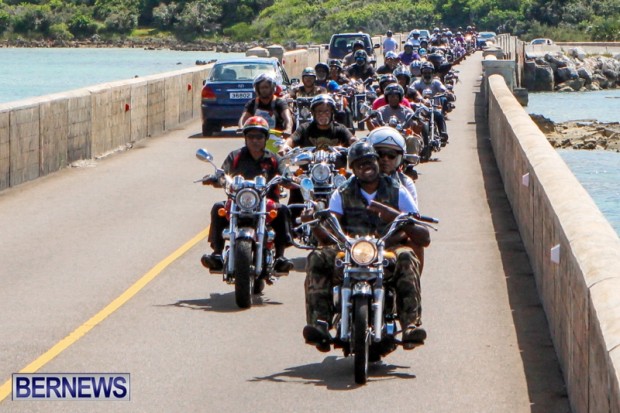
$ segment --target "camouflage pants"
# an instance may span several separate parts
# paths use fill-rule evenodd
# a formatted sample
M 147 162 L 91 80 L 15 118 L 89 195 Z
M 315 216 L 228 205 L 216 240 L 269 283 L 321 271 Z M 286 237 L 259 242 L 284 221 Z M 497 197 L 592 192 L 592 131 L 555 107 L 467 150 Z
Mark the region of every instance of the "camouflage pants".
M 326 321 L 331 325 L 334 313 L 332 294 L 332 287 L 342 283 L 342 271 L 335 268 L 335 261 L 338 250 L 333 247 L 328 247 L 315 250 L 308 255 L 306 271 L 305 288 L 307 324 L 312 325 L 318 320 Z M 411 248 L 401 246 L 391 249 L 396 255 L 397 259 L 393 271 L 385 270 L 385 284 L 395 287 L 397 298 L 397 306 L 401 327 L 405 328 L 409 325 L 421 325 L 421 294 L 419 262 Z

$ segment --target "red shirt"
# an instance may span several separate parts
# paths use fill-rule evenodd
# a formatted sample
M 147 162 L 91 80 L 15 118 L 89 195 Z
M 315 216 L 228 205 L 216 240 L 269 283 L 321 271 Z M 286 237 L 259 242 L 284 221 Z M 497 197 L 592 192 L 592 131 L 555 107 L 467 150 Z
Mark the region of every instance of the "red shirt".
M 372 106 L 372 110 L 376 110 L 383 106 L 387 105 L 387 103 L 384 96 L 382 96 L 374 100 Z M 406 107 L 411 109 L 411 105 L 409 101 L 405 98 L 404 97 L 400 103 L 401 106 Z

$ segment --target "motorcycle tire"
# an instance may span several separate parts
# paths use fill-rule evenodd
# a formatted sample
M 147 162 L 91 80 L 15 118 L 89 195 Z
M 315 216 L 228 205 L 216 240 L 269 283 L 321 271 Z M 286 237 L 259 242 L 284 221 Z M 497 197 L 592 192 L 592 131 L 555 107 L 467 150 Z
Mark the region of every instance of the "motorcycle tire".
M 252 296 L 254 280 L 254 275 L 252 272 L 253 263 L 252 256 L 252 241 L 245 239 L 236 240 L 234 253 L 235 255 L 235 298 L 237 306 L 244 309 L 252 307 Z
M 354 301 L 353 339 L 354 369 L 355 382 L 358 384 L 366 384 L 368 375 L 369 351 L 370 344 L 369 317 L 369 299 L 366 297 L 357 297 Z

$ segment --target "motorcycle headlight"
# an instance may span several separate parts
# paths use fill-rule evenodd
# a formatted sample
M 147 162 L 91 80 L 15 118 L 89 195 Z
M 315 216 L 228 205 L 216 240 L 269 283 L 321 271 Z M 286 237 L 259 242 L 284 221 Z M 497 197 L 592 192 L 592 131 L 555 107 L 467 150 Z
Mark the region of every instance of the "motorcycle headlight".
M 260 198 L 258 194 L 252 189 L 247 188 L 239 191 L 236 196 L 236 202 L 239 207 L 244 210 L 251 210 L 255 209 L 258 205 Z
M 372 264 L 376 260 L 377 256 L 377 249 L 375 244 L 369 241 L 365 240 L 360 240 L 355 242 L 351 248 L 351 257 L 355 263 L 361 266 L 366 266 Z
M 322 183 L 327 182 L 331 174 L 331 171 L 329 166 L 325 164 L 316 164 L 312 169 L 311 173 L 312 179 L 316 182 Z
M 311 114 L 309 108 L 305 107 L 300 110 L 300 114 L 302 118 L 307 118 L 311 116 Z

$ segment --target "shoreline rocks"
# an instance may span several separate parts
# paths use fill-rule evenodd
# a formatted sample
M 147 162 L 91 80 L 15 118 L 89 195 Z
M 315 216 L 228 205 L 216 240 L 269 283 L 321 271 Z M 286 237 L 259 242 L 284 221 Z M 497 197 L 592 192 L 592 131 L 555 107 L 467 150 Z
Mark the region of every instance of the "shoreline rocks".
M 620 152 L 620 122 L 614 122 L 608 123 L 591 120 L 571 121 L 567 122 L 555 123 L 551 120 L 541 115 L 534 114 L 530 116 L 540 129 L 546 136 L 550 144 L 555 148 L 567 148 L 579 150 L 604 150 Z
M 573 48 L 566 54 L 559 52 L 552 52 L 526 61 L 524 67 L 524 83 L 526 88 L 531 91 L 557 91 L 561 92 L 580 91 L 593 91 L 620 87 L 620 54 L 613 57 L 599 56 L 593 56 L 587 57 L 586 53 L 580 48 Z

